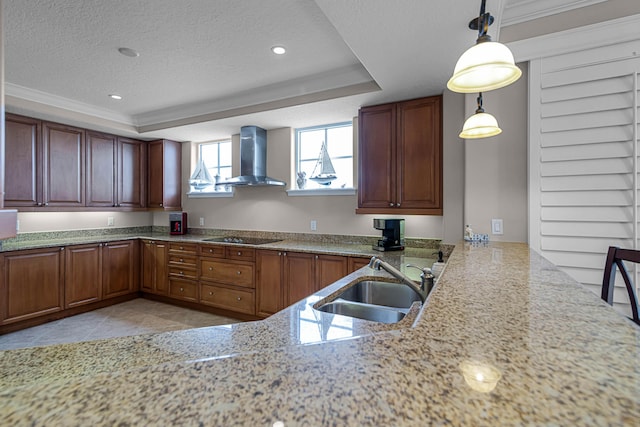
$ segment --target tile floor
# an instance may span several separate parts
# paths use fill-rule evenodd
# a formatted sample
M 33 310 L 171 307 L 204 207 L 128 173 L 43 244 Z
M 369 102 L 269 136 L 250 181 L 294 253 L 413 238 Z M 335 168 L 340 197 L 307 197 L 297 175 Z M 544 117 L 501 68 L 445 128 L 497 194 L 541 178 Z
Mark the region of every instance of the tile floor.
M 237 323 L 241 321 L 225 317 L 175 306 L 145 299 L 140 298 L 133 300 L 37 326 L 0 336 L 0 350 L 4 350 L 92 340 L 117 337 L 170 331 L 226 324 Z

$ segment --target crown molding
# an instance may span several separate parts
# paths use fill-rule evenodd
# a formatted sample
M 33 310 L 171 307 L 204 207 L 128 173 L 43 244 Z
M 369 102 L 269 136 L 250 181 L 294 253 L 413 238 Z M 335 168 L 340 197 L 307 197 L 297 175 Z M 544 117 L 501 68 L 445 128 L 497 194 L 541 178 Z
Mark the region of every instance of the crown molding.
M 557 14 L 607 1 L 608 0 L 511 0 L 504 8 L 501 24 L 504 27 Z
M 629 16 L 568 30 L 544 35 L 528 39 L 511 42 L 507 44 L 514 55 L 516 62 L 520 62 L 598 47 L 627 42 L 640 39 L 638 28 L 640 24 L 640 14 Z

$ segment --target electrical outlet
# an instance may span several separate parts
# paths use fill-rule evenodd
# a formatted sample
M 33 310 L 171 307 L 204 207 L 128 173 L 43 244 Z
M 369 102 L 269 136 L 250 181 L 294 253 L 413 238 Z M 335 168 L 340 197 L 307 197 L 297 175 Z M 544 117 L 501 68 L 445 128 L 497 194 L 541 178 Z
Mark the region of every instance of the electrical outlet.
M 492 219 L 491 222 L 491 226 L 492 234 L 497 235 L 503 235 L 503 220 L 501 219 Z
M 114 226 L 114 217 L 111 217 L 111 216 L 107 218 L 107 226 Z
M 310 223 L 310 227 L 311 231 L 316 231 L 317 229 L 317 221 L 315 220 L 311 220 Z
M 200 217 L 199 220 L 199 224 L 200 226 L 204 226 L 205 225 L 205 221 L 204 217 Z

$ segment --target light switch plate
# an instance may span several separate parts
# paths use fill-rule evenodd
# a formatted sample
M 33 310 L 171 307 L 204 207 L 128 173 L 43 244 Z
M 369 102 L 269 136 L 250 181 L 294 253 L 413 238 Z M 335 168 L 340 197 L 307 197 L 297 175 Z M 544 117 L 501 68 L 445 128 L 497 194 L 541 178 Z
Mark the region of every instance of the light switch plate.
M 503 220 L 501 219 L 492 219 L 491 222 L 491 226 L 492 234 L 497 235 L 503 235 Z
M 315 220 L 311 220 L 310 223 L 310 227 L 311 231 L 316 231 L 317 229 L 317 221 Z
M 114 217 L 109 216 L 107 219 L 107 226 L 114 226 Z

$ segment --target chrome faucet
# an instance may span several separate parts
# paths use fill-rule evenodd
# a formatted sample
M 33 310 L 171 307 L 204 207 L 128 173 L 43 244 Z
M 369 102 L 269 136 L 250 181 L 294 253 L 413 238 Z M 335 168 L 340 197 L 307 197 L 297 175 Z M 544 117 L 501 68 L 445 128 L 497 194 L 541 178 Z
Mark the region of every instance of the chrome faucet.
M 383 269 L 399 280 L 403 284 L 410 287 L 412 289 L 420 296 L 422 302 L 424 303 L 429 293 L 433 287 L 433 281 L 434 277 L 430 269 L 417 267 L 412 265 L 407 265 L 407 267 L 412 267 L 420 269 L 422 271 L 421 278 L 421 285 L 419 286 L 411 279 L 400 271 L 395 268 L 388 263 L 373 255 L 369 263 L 370 268 L 379 270 Z

